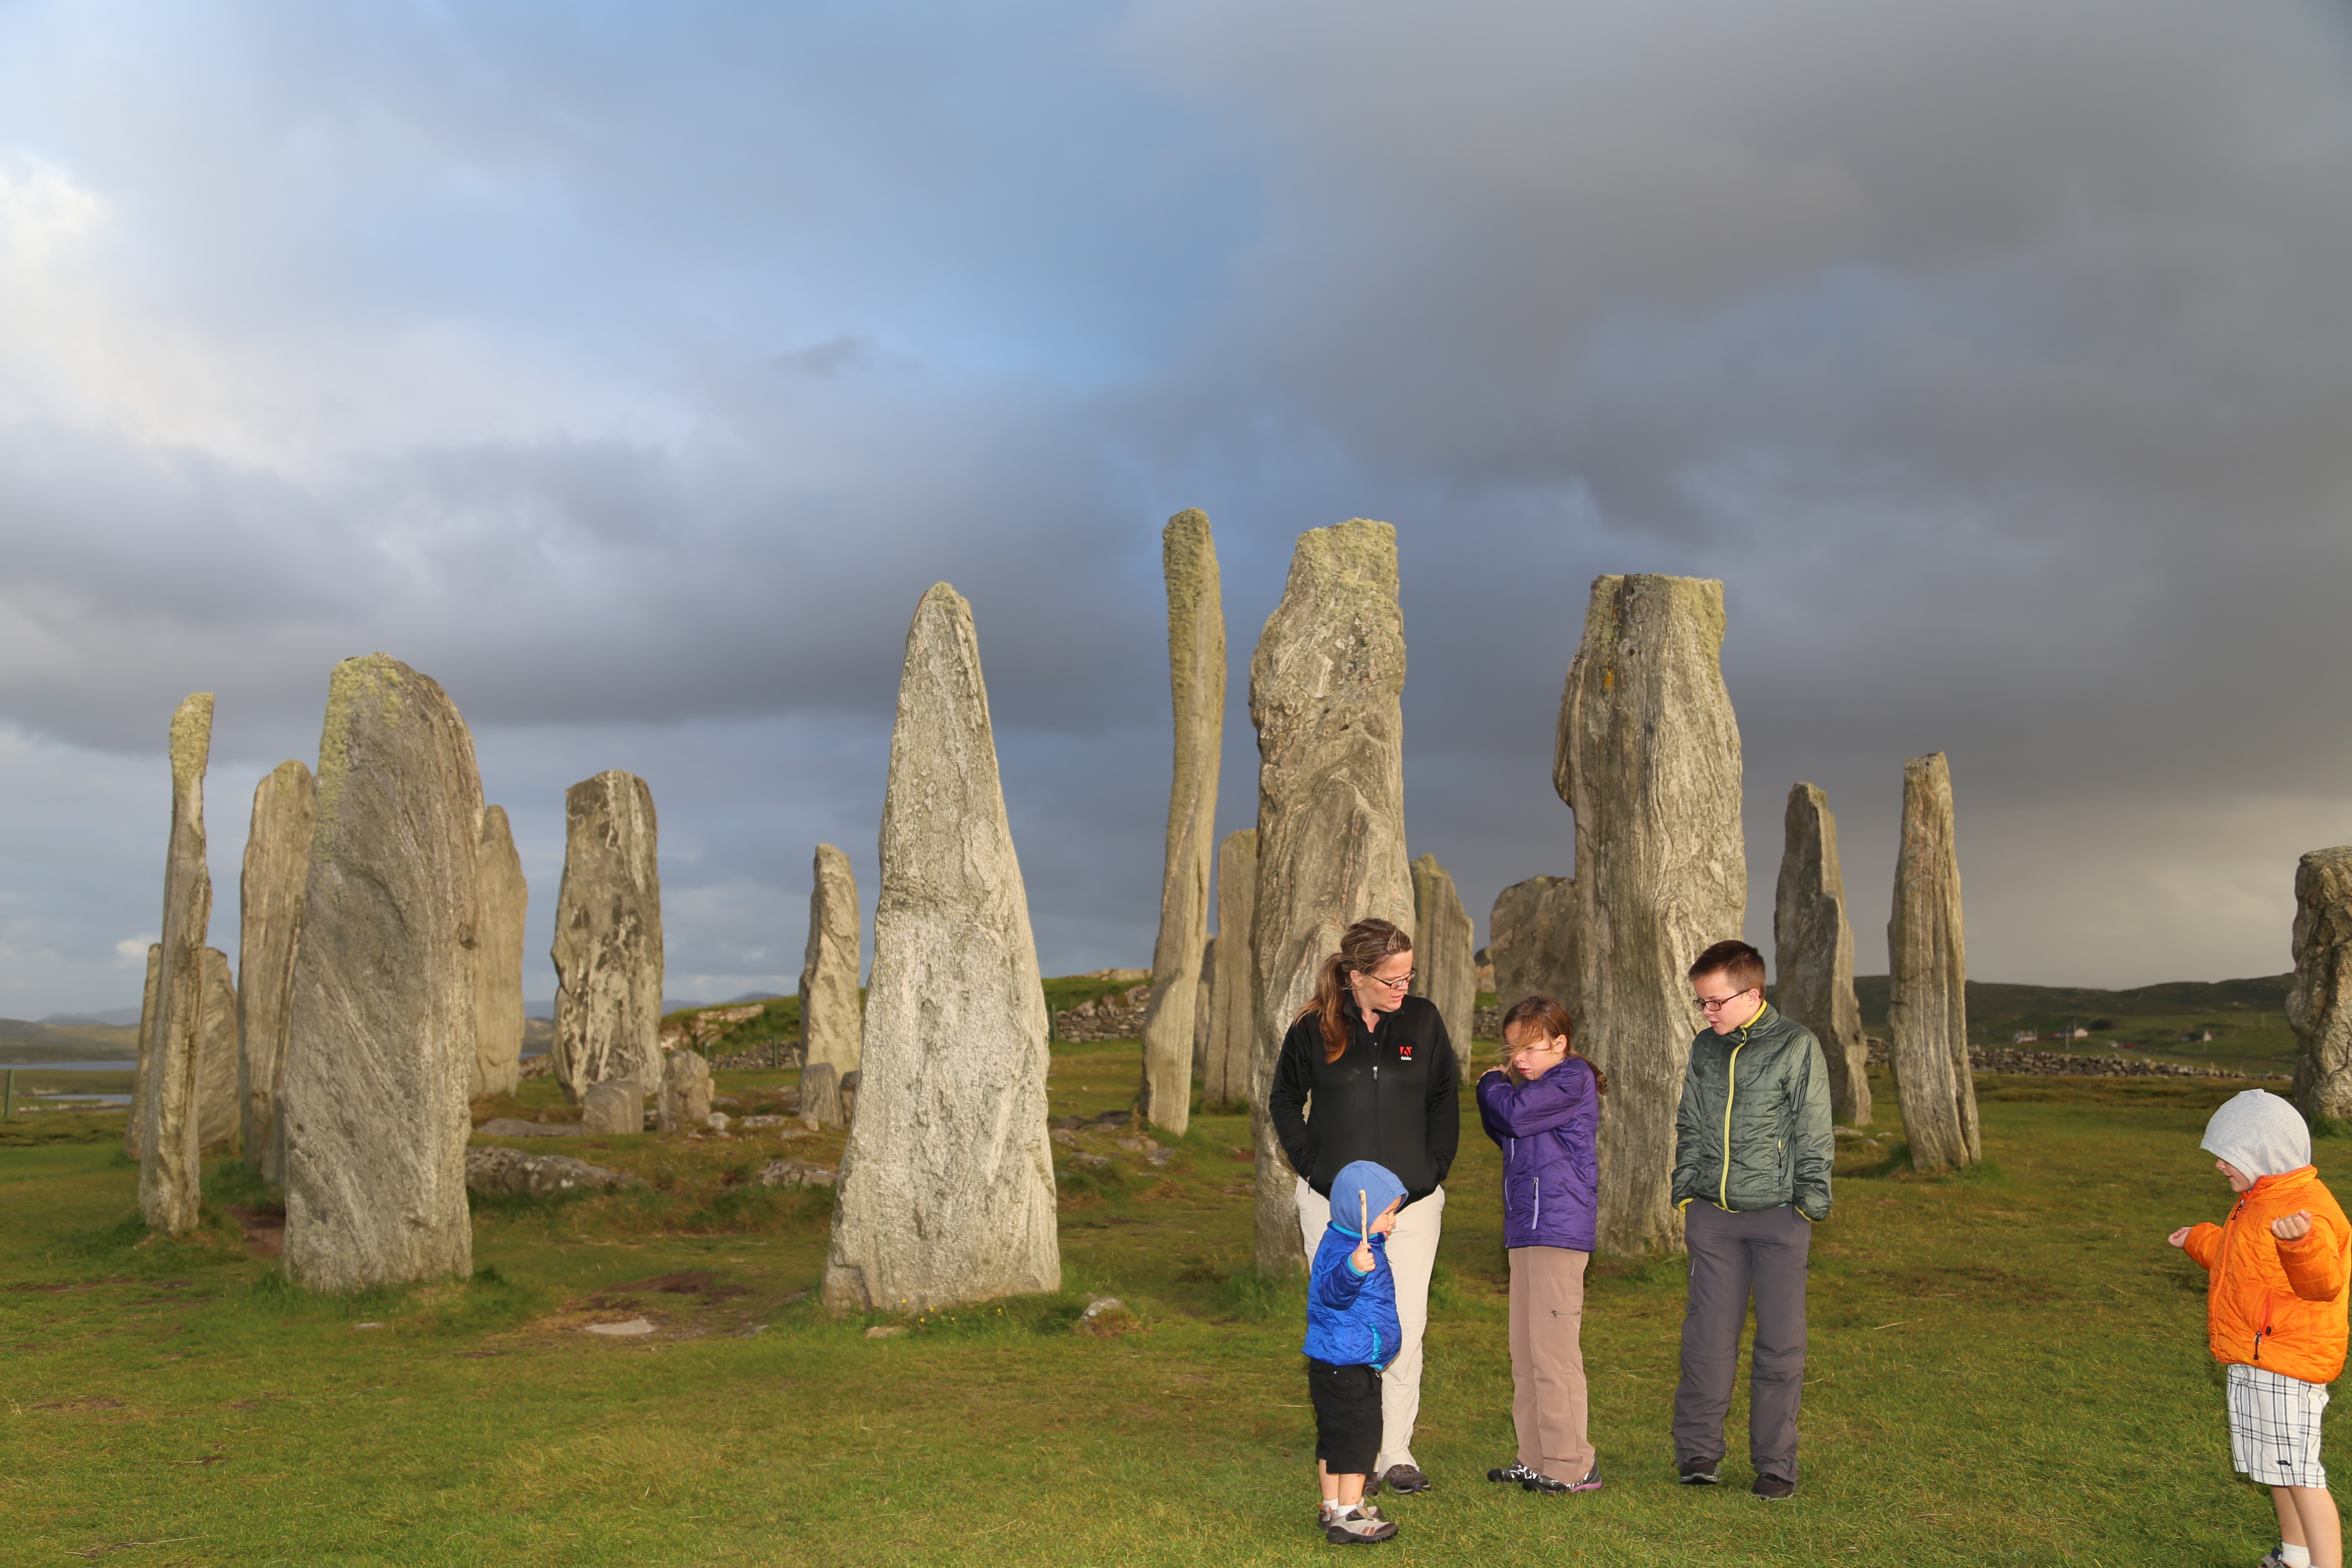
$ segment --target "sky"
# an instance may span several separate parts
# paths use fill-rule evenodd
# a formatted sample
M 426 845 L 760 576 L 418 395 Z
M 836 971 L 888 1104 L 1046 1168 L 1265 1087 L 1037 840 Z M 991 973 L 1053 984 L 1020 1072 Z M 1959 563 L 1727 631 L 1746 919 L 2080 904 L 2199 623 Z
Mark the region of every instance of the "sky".
M 160 912 L 172 710 L 192 689 L 217 694 L 207 801 L 216 944 L 236 952 L 236 877 L 255 781 L 285 756 L 311 760 L 333 663 L 379 648 L 440 679 L 472 726 L 488 797 L 509 809 L 531 889 L 526 994 L 545 999 L 566 785 L 613 766 L 645 776 L 659 810 L 669 994 L 697 1000 L 793 988 L 816 843 L 849 852 L 870 921 L 895 682 L 917 598 L 943 579 L 971 600 L 1043 971 L 1150 963 L 1171 759 L 1160 527 L 1199 506 L 1216 530 L 1231 657 L 1218 828 L 1255 823 L 1246 666 L 1300 531 L 1362 515 L 1397 526 L 1402 570 L 1408 837 L 1451 868 L 1478 924 L 1503 885 L 1572 869 L 1573 820 L 1549 784 L 1558 700 L 1597 574 L 1672 572 L 1726 583 L 1725 674 L 1743 734 L 1750 938 L 1768 949 L 1785 797 L 1799 779 L 1822 785 L 1838 817 L 1860 971 L 1882 970 L 1904 760 L 1949 753 L 1973 975 L 2114 987 L 2286 970 L 2296 856 L 2352 838 L 2341 605 L 2352 575 L 2352 23 L 2327 5 L 2137 0 L 1723 4 L 1202 0 L 844 5 L 0 2 L 0 1016 L 133 1006 Z

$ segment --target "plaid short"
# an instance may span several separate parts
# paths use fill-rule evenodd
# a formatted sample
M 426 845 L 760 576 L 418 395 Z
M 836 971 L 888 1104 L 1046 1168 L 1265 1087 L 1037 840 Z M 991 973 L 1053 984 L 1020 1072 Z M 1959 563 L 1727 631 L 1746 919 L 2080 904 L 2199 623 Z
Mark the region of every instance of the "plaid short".
M 2256 1482 L 2271 1486 L 2326 1488 L 2328 1480 L 2320 1459 L 2321 1419 L 2329 1398 L 2328 1387 L 2242 1363 L 2231 1363 L 2225 1369 L 2233 1468 Z

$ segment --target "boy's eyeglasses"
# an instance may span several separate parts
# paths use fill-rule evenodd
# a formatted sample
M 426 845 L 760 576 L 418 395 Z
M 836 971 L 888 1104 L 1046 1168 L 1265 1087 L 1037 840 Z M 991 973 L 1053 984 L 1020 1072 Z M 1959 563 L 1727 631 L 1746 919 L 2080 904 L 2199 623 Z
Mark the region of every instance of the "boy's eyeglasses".
M 1750 987 L 1720 998 L 1695 997 L 1693 1005 L 1696 1009 L 1704 1013 L 1726 1006 L 1749 994 L 1754 988 Z

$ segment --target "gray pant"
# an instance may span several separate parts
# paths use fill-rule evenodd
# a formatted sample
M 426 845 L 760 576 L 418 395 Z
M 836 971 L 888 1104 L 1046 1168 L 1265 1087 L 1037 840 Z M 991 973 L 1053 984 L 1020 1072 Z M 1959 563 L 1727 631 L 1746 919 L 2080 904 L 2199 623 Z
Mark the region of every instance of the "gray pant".
M 1732 1397 L 1741 1331 L 1753 1295 L 1756 1326 L 1750 1361 L 1750 1457 L 1755 1472 L 1794 1483 L 1798 1478 L 1798 1429 L 1806 1345 L 1805 1297 L 1811 1225 L 1793 1206 L 1731 1214 L 1701 1199 L 1684 1211 L 1690 1277 L 1672 1431 L 1678 1464 L 1719 1462 L 1727 1450 L 1723 1427 Z

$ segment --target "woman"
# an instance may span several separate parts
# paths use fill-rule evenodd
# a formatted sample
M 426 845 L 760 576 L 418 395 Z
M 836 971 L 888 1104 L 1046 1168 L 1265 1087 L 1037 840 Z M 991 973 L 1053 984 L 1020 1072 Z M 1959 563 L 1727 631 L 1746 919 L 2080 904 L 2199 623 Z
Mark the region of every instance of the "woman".
M 1407 994 L 1413 973 L 1411 934 L 1377 917 L 1354 923 L 1318 973 L 1316 995 L 1286 1035 L 1268 1098 L 1268 1114 L 1294 1173 L 1303 1247 L 1309 1255 L 1326 1229 L 1332 1180 L 1343 1167 L 1360 1159 L 1383 1166 L 1405 1184 L 1405 1200 L 1385 1249 L 1394 1280 L 1402 1341 L 1381 1373 L 1382 1438 L 1367 1491 L 1423 1492 L 1429 1484 L 1409 1448 L 1418 1410 L 1428 1287 L 1441 1233 L 1444 1178 L 1458 1148 L 1456 1056 L 1437 1009 L 1427 998 Z
M 1563 1494 L 1600 1489 L 1601 1481 L 1588 1426 L 1587 1382 L 1580 1346 L 1584 1274 L 1596 1235 L 1598 1104 L 1608 1085 L 1604 1073 L 1573 1050 L 1571 1020 L 1559 1002 L 1538 994 L 1514 1003 L 1501 1026 L 1511 1070 L 1489 1069 L 1475 1090 L 1484 1129 L 1504 1152 L 1505 1237 L 1510 1272 L 1509 1338 L 1515 1385 L 1514 1415 L 1518 1454 L 1512 1466 L 1488 1471 L 1490 1481 L 1517 1481 L 1531 1493 Z

